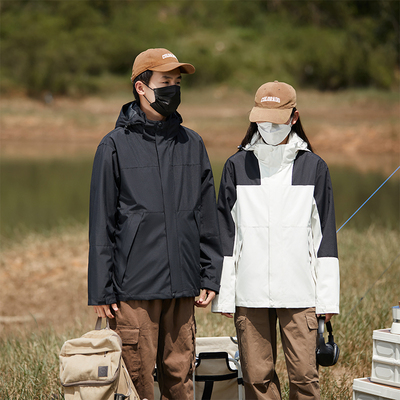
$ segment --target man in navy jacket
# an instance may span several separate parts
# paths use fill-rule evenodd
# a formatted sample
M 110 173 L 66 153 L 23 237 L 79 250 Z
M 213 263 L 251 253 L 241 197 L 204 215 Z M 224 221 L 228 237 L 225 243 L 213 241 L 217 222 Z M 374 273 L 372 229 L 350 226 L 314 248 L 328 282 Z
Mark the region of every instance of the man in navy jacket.
M 154 367 L 157 362 L 158 381 L 163 398 L 174 399 L 193 398 L 193 385 L 191 378 L 194 365 L 194 306 L 205 307 L 212 301 L 219 289 L 222 261 L 212 171 L 203 141 L 197 133 L 181 125 L 182 119 L 176 110 L 180 102 L 181 73 L 195 73 L 192 64 L 179 63 L 176 57 L 167 49 L 149 49 L 136 56 L 131 79 L 136 100 L 123 106 L 114 130 L 104 137 L 97 149 L 93 167 L 90 198 L 88 297 L 98 316 L 111 318 L 111 327 L 120 334 L 123 344 L 123 356 L 140 398 L 154 399 L 153 378 Z

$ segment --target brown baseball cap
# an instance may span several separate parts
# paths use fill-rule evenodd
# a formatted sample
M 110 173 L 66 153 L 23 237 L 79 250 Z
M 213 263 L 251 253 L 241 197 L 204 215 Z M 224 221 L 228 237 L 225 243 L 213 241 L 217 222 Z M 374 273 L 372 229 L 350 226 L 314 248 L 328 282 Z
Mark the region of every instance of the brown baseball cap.
M 133 82 L 135 78 L 146 70 L 162 72 L 170 71 L 176 68 L 180 68 L 181 72 L 184 73 L 191 74 L 195 72 L 195 68 L 193 65 L 186 63 L 180 63 L 175 55 L 168 50 L 163 48 L 153 48 L 142 52 L 136 57 L 133 65 L 132 72 L 131 81 Z
M 287 122 L 290 117 L 293 108 L 296 107 L 296 90 L 291 86 L 283 82 L 274 81 L 263 84 L 257 91 L 255 97 L 255 104 L 250 113 L 249 120 L 252 122 L 269 122 L 277 124 L 283 124 Z

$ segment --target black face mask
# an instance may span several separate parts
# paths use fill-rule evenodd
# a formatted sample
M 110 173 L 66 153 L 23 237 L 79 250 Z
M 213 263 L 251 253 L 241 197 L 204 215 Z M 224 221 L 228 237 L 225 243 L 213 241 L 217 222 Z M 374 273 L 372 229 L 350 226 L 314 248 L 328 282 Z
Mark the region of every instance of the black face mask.
M 174 85 L 158 88 L 153 89 L 146 85 L 148 87 L 154 91 L 155 97 L 155 101 L 152 103 L 145 97 L 148 102 L 153 109 L 165 117 L 167 117 L 176 111 L 180 103 L 181 99 L 180 90 L 180 86 Z

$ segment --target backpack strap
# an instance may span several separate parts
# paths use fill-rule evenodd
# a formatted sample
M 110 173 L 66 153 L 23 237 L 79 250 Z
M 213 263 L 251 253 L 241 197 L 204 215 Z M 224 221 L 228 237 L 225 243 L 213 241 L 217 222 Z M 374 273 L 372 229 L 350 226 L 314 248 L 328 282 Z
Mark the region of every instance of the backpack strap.
M 95 329 L 96 330 L 101 330 L 102 321 L 102 317 L 98 317 L 96 322 Z M 107 318 L 106 316 L 106 327 L 104 328 L 109 329 L 110 329 L 109 320 L 108 316 Z

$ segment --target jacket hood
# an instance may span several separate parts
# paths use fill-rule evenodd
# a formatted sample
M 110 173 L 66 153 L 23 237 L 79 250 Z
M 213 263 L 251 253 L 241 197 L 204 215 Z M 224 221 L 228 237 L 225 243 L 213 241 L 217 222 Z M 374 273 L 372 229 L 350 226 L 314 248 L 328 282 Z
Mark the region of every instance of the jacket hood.
M 175 126 L 176 129 L 182 122 L 182 118 L 180 114 L 176 111 L 165 120 L 161 121 L 154 121 L 147 119 L 146 115 L 140 108 L 136 101 L 133 101 L 122 106 L 121 110 L 116 122 L 115 128 L 121 127 L 126 129 L 130 126 L 134 126 L 141 125 L 147 133 L 152 134 L 152 129 L 157 129 L 157 131 L 164 131 L 171 132 Z

